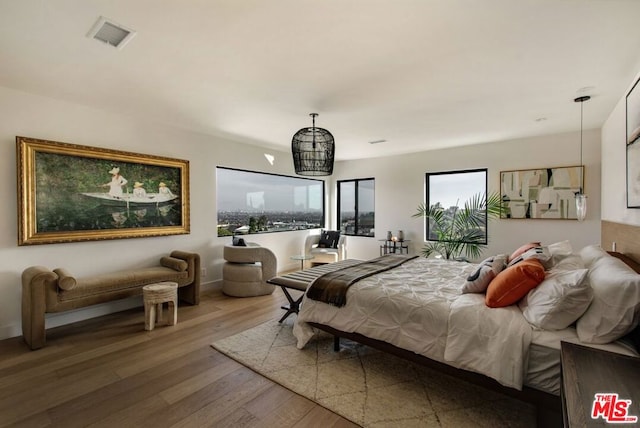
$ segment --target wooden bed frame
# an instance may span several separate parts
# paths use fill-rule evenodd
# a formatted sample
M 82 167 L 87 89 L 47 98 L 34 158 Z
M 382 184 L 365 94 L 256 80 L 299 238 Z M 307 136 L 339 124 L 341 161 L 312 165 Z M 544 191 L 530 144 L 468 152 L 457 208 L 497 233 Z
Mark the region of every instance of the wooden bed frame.
M 438 371 L 509 396 L 532 404 L 536 406 L 538 426 L 551 427 L 561 427 L 563 422 L 560 396 L 525 386 L 521 391 L 503 386 L 495 380 L 484 375 L 466 370 L 453 367 L 388 343 L 367 337 L 360 334 L 341 331 L 328 326 L 316 323 L 308 323 L 312 326 L 334 336 L 334 350 L 339 351 L 340 343 L 340 338 L 345 338 L 400 357 L 412 362 L 432 368 Z M 609 249 L 610 254 L 620 259 L 640 274 L 640 264 L 635 260 L 640 260 L 640 227 L 602 221 L 602 228 L 601 245 L 604 250 Z M 616 252 L 612 251 L 614 242 L 616 242 Z M 640 326 L 636 329 L 640 330 Z
M 525 386 L 521 391 L 501 385 L 496 380 L 481 374 L 453 367 L 388 343 L 355 333 L 344 332 L 322 324 L 310 322 L 310 325 L 334 336 L 334 350 L 339 351 L 340 338 L 348 339 L 427 367 L 486 388 L 532 404 L 536 406 L 538 426 L 551 427 L 562 426 L 562 414 L 560 397 L 546 392 Z

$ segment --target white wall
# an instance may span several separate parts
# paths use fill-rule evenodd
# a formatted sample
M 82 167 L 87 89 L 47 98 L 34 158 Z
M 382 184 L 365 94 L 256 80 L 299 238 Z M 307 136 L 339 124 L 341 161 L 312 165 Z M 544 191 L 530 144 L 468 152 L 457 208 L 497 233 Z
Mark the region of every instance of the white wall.
M 277 157 L 273 167 L 263 157 L 265 150 L 231 141 L 190 132 L 165 125 L 122 116 L 74 104 L 0 87 L 0 188 L 2 228 L 0 232 L 0 339 L 20 335 L 21 273 L 27 266 L 65 267 L 79 277 L 137 266 L 156 264 L 159 257 L 175 249 L 199 252 L 209 275 L 202 280 L 209 283 L 221 279 L 222 247 L 230 238 L 217 238 L 216 219 L 215 170 L 217 165 L 290 175 L 294 175 L 290 153 L 269 151 Z M 185 159 L 190 161 L 191 217 L 191 234 L 175 236 L 17 247 L 15 135 Z M 335 182 L 339 179 L 376 177 L 376 238 L 348 237 L 348 257 L 365 259 L 378 256 L 379 241 L 388 230 L 404 229 L 407 240 L 411 238 L 414 252 L 420 247 L 423 234 L 422 221 L 410 217 L 419 203 L 424 199 L 424 172 L 489 167 L 490 190 L 499 190 L 499 171 L 505 170 L 574 165 L 578 163 L 579 134 L 573 133 L 414 154 L 381 159 L 338 162 L 328 187 L 331 203 L 327 213 L 335 228 Z M 590 199 L 589 215 L 586 222 L 543 220 L 503 220 L 490 224 L 490 245 L 485 254 L 506 252 L 529 240 L 548 242 L 569 239 L 578 247 L 599 241 L 600 184 L 600 141 L 598 131 L 585 132 L 586 189 Z M 251 240 L 272 249 L 278 257 L 279 270 L 295 269 L 298 265 L 288 257 L 300 252 L 306 231 L 251 236 Z M 47 326 L 51 327 L 141 304 L 138 299 L 121 301 L 47 317 Z
M 215 171 L 217 165 L 274 173 L 294 175 L 290 153 L 268 151 L 277 157 L 272 167 L 264 157 L 265 149 L 194 133 L 155 123 L 138 120 L 78 105 L 0 87 L 0 201 L 0 216 L 2 223 L 0 234 L 0 339 L 21 334 L 21 272 L 30 265 L 42 265 L 50 268 L 65 267 L 78 277 L 121 269 L 157 264 L 159 258 L 175 248 L 200 253 L 207 274 L 204 283 L 221 279 L 222 248 L 231 238 L 217 238 L 216 217 Z M 17 247 L 16 135 L 188 160 L 190 164 L 191 216 L 191 233 L 187 235 Z M 289 232 L 254 236 L 251 240 L 270 247 L 278 256 L 280 270 L 293 269 L 298 265 L 287 256 L 300 253 L 305 232 Z M 139 298 L 77 310 L 71 313 L 54 314 L 47 316 L 47 326 L 50 327 L 139 305 Z
M 488 168 L 489 192 L 499 191 L 500 171 L 561 166 L 571 166 L 579 164 L 580 133 L 564 134 L 508 141 L 403 155 L 395 157 L 341 162 L 337 165 L 332 181 L 333 187 L 338 179 L 375 177 L 376 238 L 348 237 L 348 253 L 351 258 L 369 258 L 379 255 L 379 239 L 384 239 L 387 230 L 394 231 L 403 230 L 413 253 L 422 248 L 424 232 L 423 220 L 411 217 L 425 197 L 425 172 Z M 549 243 L 567 239 L 577 248 L 600 242 L 600 131 L 584 131 L 583 146 L 583 156 L 586 178 L 585 191 L 589 198 L 589 203 L 587 219 L 581 223 L 569 220 L 495 220 L 489 223 L 489 244 L 483 255 L 487 256 L 503 252 L 510 252 L 525 242 L 538 241 Z
M 640 225 L 640 209 L 628 209 L 626 202 L 626 95 L 636 81 L 640 76 L 640 72 L 631 82 L 602 128 L 602 169 L 603 173 L 602 186 L 602 219 L 610 221 L 634 225 Z

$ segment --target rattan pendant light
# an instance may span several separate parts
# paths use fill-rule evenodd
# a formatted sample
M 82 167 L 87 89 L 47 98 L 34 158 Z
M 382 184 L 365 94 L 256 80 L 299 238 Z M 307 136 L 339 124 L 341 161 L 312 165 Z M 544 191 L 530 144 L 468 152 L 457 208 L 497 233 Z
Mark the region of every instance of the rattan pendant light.
M 331 175 L 333 171 L 335 148 L 334 136 L 326 129 L 315 127 L 315 117 L 319 115 L 316 113 L 311 113 L 312 121 L 312 127 L 305 127 L 296 132 L 292 140 L 292 151 L 294 166 L 296 174 L 306 176 L 324 176 Z

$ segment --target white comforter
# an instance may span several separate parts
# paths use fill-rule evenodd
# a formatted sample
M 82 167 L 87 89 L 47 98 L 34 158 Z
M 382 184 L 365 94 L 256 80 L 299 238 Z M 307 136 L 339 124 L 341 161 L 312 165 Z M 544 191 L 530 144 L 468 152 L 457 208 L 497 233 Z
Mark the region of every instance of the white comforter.
M 346 305 L 340 308 L 305 298 L 293 329 L 298 348 L 303 348 L 315 333 L 308 322 L 324 324 L 345 332 L 355 332 L 371 338 L 381 340 L 453 366 L 478 372 L 493 378 L 505 386 L 521 389 L 527 362 L 527 353 L 531 339 L 531 329 L 517 306 L 495 309 L 487 308 L 484 303 L 484 295 L 469 294 L 462 295 L 460 290 L 467 276 L 476 268 L 475 264 L 434 259 L 416 258 L 396 268 L 359 281 L 349 288 Z

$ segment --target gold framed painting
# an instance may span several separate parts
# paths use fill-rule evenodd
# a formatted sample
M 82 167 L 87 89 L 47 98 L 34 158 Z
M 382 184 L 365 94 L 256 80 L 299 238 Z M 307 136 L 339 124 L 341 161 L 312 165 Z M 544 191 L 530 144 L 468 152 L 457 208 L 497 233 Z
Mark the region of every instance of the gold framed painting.
M 18 245 L 29 245 L 173 235 L 190 233 L 189 200 L 189 162 L 185 160 L 31 138 L 16 136 L 18 197 Z
M 584 166 L 570 166 L 566 167 L 541 168 L 524 170 L 500 171 L 500 189 L 503 206 L 501 218 L 512 219 L 564 219 L 573 220 L 577 219 L 577 213 L 575 199 L 575 195 L 580 192 L 584 193 Z

